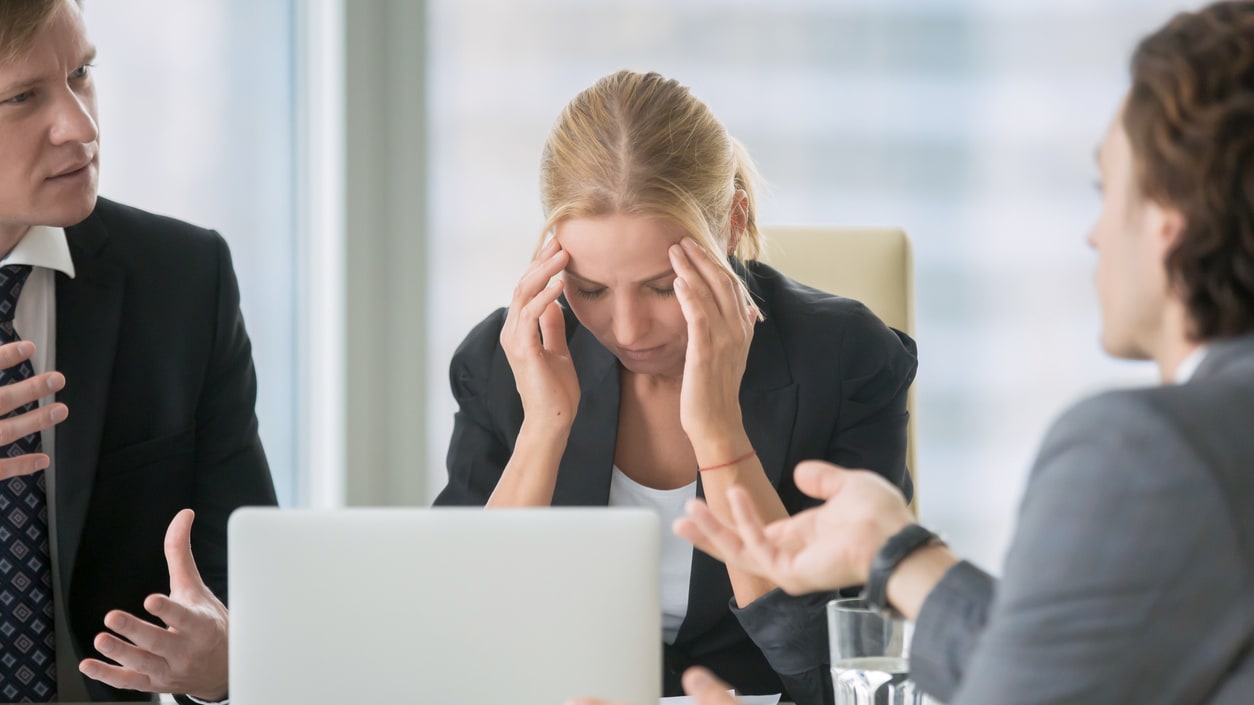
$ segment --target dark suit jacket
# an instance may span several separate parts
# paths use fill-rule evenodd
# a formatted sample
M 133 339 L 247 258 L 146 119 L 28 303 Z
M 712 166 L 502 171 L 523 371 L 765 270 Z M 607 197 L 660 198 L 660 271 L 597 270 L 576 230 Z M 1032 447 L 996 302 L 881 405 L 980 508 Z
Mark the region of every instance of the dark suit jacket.
M 1079 403 L 1060 417 L 1045 439 L 1026 488 L 1015 535 L 1000 584 L 967 562 L 954 566 L 926 600 L 918 618 L 911 655 L 911 677 L 926 691 L 956 705 L 1007 703 L 1103 703 L 1243 705 L 1254 702 L 1254 339 L 1254 335 L 1214 342 L 1194 376 L 1184 384 L 1106 393 Z
M 237 506 L 276 504 L 275 493 L 258 434 L 254 408 L 256 385 L 250 343 L 240 314 L 238 289 L 226 243 L 218 234 L 101 199 L 87 220 L 66 230 L 77 278 L 56 274 L 56 368 L 66 376 L 66 388 L 56 396 L 70 408 L 69 418 L 57 427 L 55 509 L 58 549 L 57 569 L 63 587 L 65 614 L 74 644 L 58 644 L 58 649 L 72 648 L 81 657 L 99 657 L 91 644 L 108 610 L 120 608 L 141 616 L 146 595 L 170 591 L 162 540 L 169 522 L 182 507 L 196 510 L 192 549 L 204 581 L 224 601 L 227 596 L 227 518 Z M 92 699 L 100 701 L 147 699 L 147 695 L 113 689 L 95 681 L 87 681 Z
M 805 287 L 765 265 L 752 262 L 740 270 L 767 319 L 756 327 L 740 392 L 744 425 L 768 476 L 791 514 L 816 504 L 793 485 L 792 468 L 802 460 L 820 458 L 851 467 L 875 469 L 910 495 L 912 489 L 905 463 L 907 413 L 905 400 L 917 366 L 914 341 L 882 324 L 863 304 Z M 688 611 L 674 645 L 665 648 L 665 693 L 679 694 L 679 675 L 688 664 L 706 665 L 746 693 L 781 692 L 780 675 L 796 701 L 805 702 L 822 691 L 822 671 L 813 660 L 799 661 L 791 655 L 798 643 L 811 644 L 825 655 L 821 601 L 789 602 L 798 622 L 818 626 L 800 634 L 788 631 L 754 634 L 756 610 L 779 599 L 772 593 L 740 611 L 729 608 L 732 592 L 725 565 L 698 550 L 693 556 Z M 450 368 L 451 387 L 459 405 L 447 459 L 449 483 L 436 500 L 436 505 L 484 505 L 510 457 L 524 417 L 511 369 L 498 340 L 506 312 L 502 308 L 475 327 L 456 352 Z M 580 406 L 559 468 L 553 505 L 605 506 L 608 502 L 618 424 L 620 381 L 618 361 L 566 310 L 566 333 L 581 387 Z M 779 608 L 769 622 L 779 624 Z

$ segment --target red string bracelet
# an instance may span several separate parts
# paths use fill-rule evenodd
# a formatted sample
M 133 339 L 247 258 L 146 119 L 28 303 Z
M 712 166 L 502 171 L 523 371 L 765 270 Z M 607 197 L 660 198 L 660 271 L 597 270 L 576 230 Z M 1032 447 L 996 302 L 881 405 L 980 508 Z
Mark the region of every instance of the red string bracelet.
M 710 470 L 718 469 L 735 465 L 756 456 L 756 450 L 750 450 L 748 453 L 733 460 L 720 464 L 698 468 L 698 472 L 704 472 Z

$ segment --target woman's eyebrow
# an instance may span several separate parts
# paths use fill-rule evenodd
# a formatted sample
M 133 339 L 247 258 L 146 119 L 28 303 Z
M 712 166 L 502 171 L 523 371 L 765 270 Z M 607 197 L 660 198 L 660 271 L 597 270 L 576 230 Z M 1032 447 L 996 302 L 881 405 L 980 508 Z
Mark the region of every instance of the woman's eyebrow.
M 639 284 L 648 284 L 675 274 L 673 269 L 669 269 L 664 272 L 648 277 L 637 282 Z M 604 287 L 605 285 L 590 279 L 579 274 L 568 266 L 565 270 L 566 273 L 583 282 L 595 286 Z

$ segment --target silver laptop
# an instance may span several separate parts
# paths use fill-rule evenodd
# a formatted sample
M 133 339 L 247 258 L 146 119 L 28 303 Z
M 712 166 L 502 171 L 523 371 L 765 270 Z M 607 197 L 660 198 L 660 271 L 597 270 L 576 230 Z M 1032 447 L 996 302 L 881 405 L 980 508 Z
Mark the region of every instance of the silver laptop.
M 656 705 L 660 692 L 661 645 L 658 519 L 647 510 L 604 509 L 447 509 L 239 510 L 229 523 L 230 693 L 232 705 L 379 705 L 397 703 L 444 705 L 560 705 L 570 696 L 589 695 L 642 705 Z

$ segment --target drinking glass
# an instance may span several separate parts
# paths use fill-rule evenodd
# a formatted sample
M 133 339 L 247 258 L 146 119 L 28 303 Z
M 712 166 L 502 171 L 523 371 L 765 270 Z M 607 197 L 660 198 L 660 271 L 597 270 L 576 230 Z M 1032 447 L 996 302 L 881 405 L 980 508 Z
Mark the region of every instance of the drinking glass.
M 836 705 L 926 705 L 924 695 L 909 679 L 908 657 L 913 625 L 903 618 L 888 618 L 871 609 L 859 598 L 831 600 L 827 605 L 827 613 L 832 676 Z

